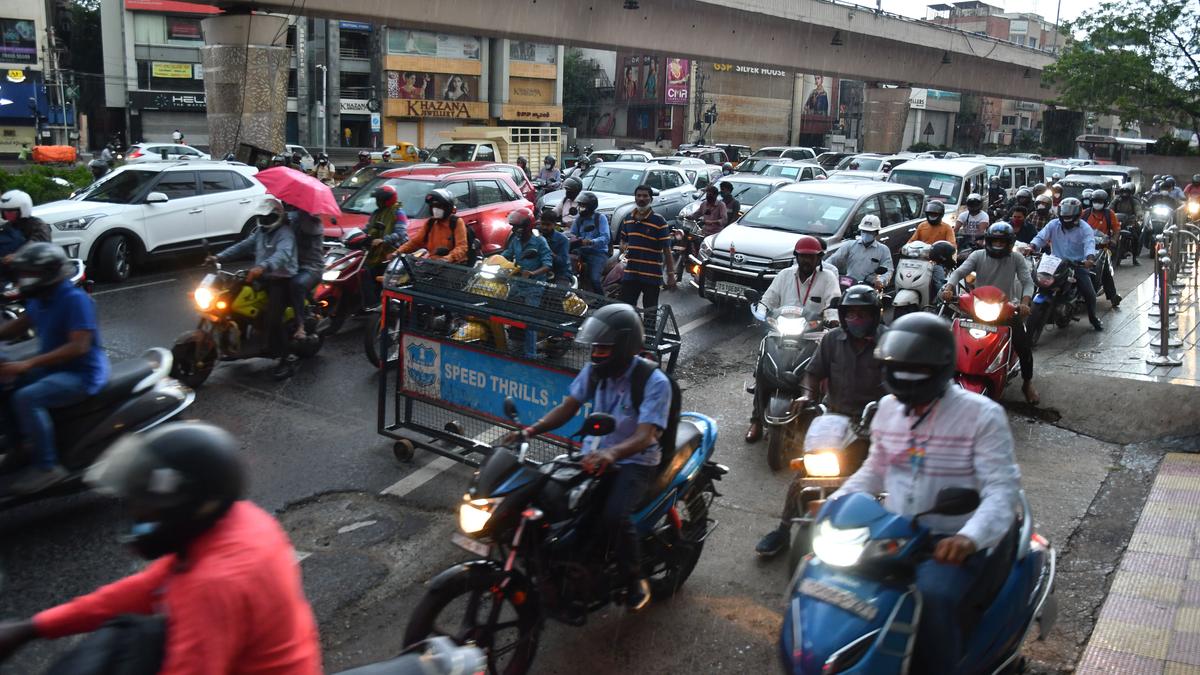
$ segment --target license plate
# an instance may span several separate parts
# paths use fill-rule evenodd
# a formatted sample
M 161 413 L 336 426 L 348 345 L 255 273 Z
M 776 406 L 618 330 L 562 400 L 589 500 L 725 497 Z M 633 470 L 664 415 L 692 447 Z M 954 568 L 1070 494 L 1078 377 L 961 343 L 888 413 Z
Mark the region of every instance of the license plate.
M 714 290 L 719 294 L 723 294 L 738 297 L 742 297 L 745 290 L 749 290 L 749 287 L 734 283 L 722 281 L 714 281 Z
M 867 621 L 873 621 L 877 615 L 879 609 L 868 601 L 862 599 L 850 592 L 812 579 L 806 579 L 801 582 L 799 589 L 800 593 L 854 614 Z
M 452 543 L 480 557 L 485 558 L 489 556 L 490 552 L 490 545 L 472 539 L 461 533 L 456 532 L 451 535 Z
M 968 320 L 962 320 L 962 326 L 967 329 L 981 330 L 988 333 L 993 333 L 997 332 L 997 327 L 987 324 L 979 323 Z

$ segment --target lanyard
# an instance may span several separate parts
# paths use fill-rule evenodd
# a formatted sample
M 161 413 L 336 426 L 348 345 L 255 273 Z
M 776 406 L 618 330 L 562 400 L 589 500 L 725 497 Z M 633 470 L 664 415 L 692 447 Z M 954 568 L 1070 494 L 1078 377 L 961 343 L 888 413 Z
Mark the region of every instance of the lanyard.
M 931 404 L 928 409 L 918 417 L 918 419 L 910 424 L 910 439 L 908 451 L 909 463 L 913 473 L 913 486 L 908 495 L 907 502 L 911 508 L 916 492 L 916 482 L 922 472 L 926 456 L 926 448 L 922 445 L 918 445 L 916 430 L 933 412 L 940 401 L 940 397 Z M 927 442 L 932 434 L 925 438 Z
M 819 269 L 815 269 L 810 275 L 806 290 L 802 298 L 801 307 L 803 308 L 807 303 Z M 798 272 L 794 280 L 796 288 L 796 293 L 798 297 L 801 296 Z

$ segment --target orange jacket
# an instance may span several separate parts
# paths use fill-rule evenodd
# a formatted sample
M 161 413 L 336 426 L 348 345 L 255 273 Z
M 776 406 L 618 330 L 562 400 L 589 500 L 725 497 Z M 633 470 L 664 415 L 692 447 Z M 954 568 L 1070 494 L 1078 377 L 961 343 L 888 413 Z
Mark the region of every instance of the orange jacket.
M 1113 241 L 1118 238 L 1120 230 L 1120 222 L 1115 213 L 1110 209 L 1105 209 L 1101 212 L 1089 208 L 1083 212 L 1084 219 L 1092 229 L 1099 233 L 1103 233 L 1109 236 Z
M 428 219 L 417 235 L 397 249 L 400 254 L 408 253 L 425 248 L 431 259 L 441 259 L 453 263 L 463 263 L 467 260 L 468 244 L 466 226 L 463 220 L 456 216 L 450 216 L 454 220 L 446 219 Z M 447 256 L 439 256 L 433 253 L 439 248 L 446 248 L 450 250 Z
M 956 246 L 956 235 L 953 227 L 943 222 L 939 222 L 936 226 L 930 225 L 927 221 L 919 224 L 917 228 L 908 242 L 919 241 L 932 245 L 940 241 L 946 241 Z

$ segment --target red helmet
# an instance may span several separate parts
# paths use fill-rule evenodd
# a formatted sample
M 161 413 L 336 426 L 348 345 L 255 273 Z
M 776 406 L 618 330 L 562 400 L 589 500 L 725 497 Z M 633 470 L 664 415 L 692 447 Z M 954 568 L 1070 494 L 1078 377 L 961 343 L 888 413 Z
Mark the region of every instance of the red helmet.
M 535 221 L 532 211 L 530 209 L 522 207 L 515 210 L 510 213 L 507 218 L 509 225 L 515 229 L 518 228 L 533 229 Z
M 390 185 L 382 185 L 373 191 L 372 196 L 375 199 L 377 206 L 386 207 L 395 203 L 398 197 L 395 188 Z
M 816 237 L 807 235 L 802 235 L 797 241 L 794 248 L 794 255 L 820 255 L 824 252 L 820 242 Z

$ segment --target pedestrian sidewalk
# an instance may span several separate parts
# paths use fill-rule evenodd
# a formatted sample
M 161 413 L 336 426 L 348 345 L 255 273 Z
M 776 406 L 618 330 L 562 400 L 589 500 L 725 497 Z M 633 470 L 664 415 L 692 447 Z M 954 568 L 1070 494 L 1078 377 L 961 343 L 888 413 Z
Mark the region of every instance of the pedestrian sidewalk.
M 1091 636 L 1075 672 L 1079 675 L 1167 675 L 1200 674 L 1200 542 L 1195 541 L 1200 521 L 1200 454 L 1168 453 L 1162 461 L 1147 501 L 1118 569 Z

